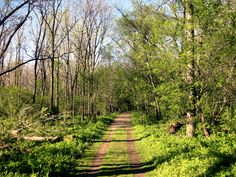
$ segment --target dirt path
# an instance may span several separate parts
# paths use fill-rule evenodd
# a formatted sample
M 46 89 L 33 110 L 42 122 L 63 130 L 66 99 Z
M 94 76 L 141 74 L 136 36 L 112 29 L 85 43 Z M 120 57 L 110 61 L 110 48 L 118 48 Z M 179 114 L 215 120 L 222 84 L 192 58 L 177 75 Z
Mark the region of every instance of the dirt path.
M 108 128 L 109 135 L 107 139 L 103 140 L 104 142 L 100 147 L 88 171 L 86 176 L 108 176 L 127 175 L 131 175 L 137 177 L 144 177 L 144 174 L 140 168 L 141 164 L 139 160 L 138 154 L 137 154 L 134 142 L 135 140 L 133 139 L 132 132 L 131 115 L 128 113 L 123 113 L 115 118 L 114 122 L 110 125 L 109 130 Z M 110 144 L 115 141 L 115 145 L 118 149 L 120 146 L 119 142 L 126 142 L 126 146 L 127 152 L 129 159 L 128 165 L 121 164 L 121 162 L 116 164 L 109 164 L 110 167 L 106 168 L 106 173 L 105 173 L 103 168 L 102 167 L 109 149 Z M 116 130 L 117 130 L 120 129 L 125 130 L 125 131 L 127 135 L 127 139 L 123 140 L 113 140 L 113 136 L 114 136 Z M 123 154 L 112 154 L 112 158 L 118 158 Z

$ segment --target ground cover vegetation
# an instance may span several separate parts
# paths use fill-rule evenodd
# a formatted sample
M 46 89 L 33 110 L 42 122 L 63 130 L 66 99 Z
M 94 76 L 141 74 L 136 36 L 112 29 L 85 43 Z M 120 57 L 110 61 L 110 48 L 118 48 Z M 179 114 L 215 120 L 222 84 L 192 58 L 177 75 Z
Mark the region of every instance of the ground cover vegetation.
M 189 138 L 185 136 L 186 127 L 182 127 L 175 135 L 171 134 L 167 131 L 169 125 L 176 121 L 184 121 L 179 119 L 164 121 L 160 121 L 159 124 L 155 124 L 141 123 L 143 118 L 147 119 L 146 115 L 139 113 L 133 113 L 133 120 L 135 139 L 140 139 L 140 141 L 136 141 L 136 147 L 143 164 L 142 169 L 149 169 L 145 175 L 152 177 L 159 176 L 163 177 L 174 176 L 181 176 L 185 177 L 194 176 L 235 176 L 236 172 L 236 158 L 235 154 L 236 146 L 236 137 L 232 134 L 221 132 L 216 133 L 210 136 L 212 137 L 206 139 L 202 134 L 201 126 L 197 127 L 195 138 Z
M 0 0 L 0 176 L 61 176 L 69 175 L 73 169 L 79 166 L 78 159 L 86 158 L 85 151 L 95 139 L 99 139 L 112 119 L 111 114 L 115 112 L 132 111 L 138 111 L 133 120 L 135 135 L 144 138 L 136 143 L 138 151 L 142 156 L 145 162 L 150 161 L 152 171 L 146 174 L 152 176 L 167 176 L 171 173 L 176 176 L 234 176 L 235 170 L 236 94 L 236 77 L 235 73 L 236 59 L 236 5 L 234 0 L 175 0 L 148 1 L 132 0 L 130 9 L 125 10 L 107 0 L 81 0 L 77 1 L 57 0 Z

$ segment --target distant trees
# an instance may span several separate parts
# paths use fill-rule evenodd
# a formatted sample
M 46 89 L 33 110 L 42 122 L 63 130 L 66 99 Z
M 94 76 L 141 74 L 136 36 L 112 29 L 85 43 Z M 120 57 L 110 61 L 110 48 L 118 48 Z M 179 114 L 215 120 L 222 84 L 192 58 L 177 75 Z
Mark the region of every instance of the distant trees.
M 101 59 L 101 54 L 104 47 L 107 31 L 107 27 L 111 20 L 111 10 L 107 2 L 99 0 L 93 1 L 85 0 L 69 2 L 58 0 L 43 1 L 38 0 L 30 1 L 21 1 L 14 3 L 10 1 L 3 3 L 1 21 L 1 70 L 0 75 L 2 83 L 15 71 L 16 82 L 7 84 L 5 86 L 13 85 L 19 87 L 23 85 L 16 80 L 25 76 L 20 73 L 25 73 L 24 69 L 27 69 L 28 76 L 32 82 L 26 87 L 32 89 L 33 93 L 32 98 L 32 103 L 43 107 L 49 107 L 52 114 L 56 114 L 64 110 L 70 112 L 74 115 L 80 113 L 84 119 L 87 116 L 95 118 L 96 114 L 95 108 L 96 100 L 96 69 Z M 16 48 L 16 52 L 10 53 L 7 48 Z M 22 12 L 27 9 L 27 14 Z M 17 61 L 13 64 L 13 58 Z M 76 3 L 76 7 L 71 5 Z M 33 63 L 28 65 L 29 61 Z
M 28 0 L 24 1 L 18 1 L 20 2 L 14 4 L 11 1 L 7 2 L 9 1 L 2 2 L 0 9 L 0 58 L 0 73 L 4 72 L 4 68 L 7 52 L 11 44 L 14 37 L 17 33 L 22 27 L 28 19 L 34 7 L 35 0 Z M 3 80 L 1 78 L 0 80 L 0 84 L 3 84 Z M 21 48 L 18 48 L 18 53 L 20 49 Z
M 82 19 L 80 24 L 75 29 L 75 37 L 76 41 L 73 42 L 78 59 L 76 65 L 76 78 L 81 78 L 81 86 L 80 84 L 81 101 L 82 105 L 81 109 L 83 118 L 86 114 L 90 117 L 95 117 L 95 98 L 96 100 L 95 89 L 96 75 L 95 70 L 99 63 L 101 59 L 101 54 L 104 47 L 104 40 L 106 37 L 107 27 L 111 19 L 109 6 L 102 0 L 97 1 L 85 1 L 81 4 L 83 9 L 80 10 L 78 15 Z M 78 81 L 74 82 L 78 85 Z

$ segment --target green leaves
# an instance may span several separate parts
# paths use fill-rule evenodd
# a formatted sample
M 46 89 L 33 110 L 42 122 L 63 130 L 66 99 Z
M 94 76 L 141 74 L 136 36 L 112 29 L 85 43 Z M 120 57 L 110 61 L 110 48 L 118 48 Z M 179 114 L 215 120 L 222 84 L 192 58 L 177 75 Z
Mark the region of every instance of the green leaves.
M 189 110 L 196 112 L 196 120 L 200 120 L 202 112 L 207 122 L 211 122 L 210 125 L 217 119 L 218 120 L 225 111 L 227 106 L 231 105 L 235 105 L 235 74 L 233 74 L 235 69 L 235 37 L 235 2 L 209 1 L 195 0 L 193 1 L 184 1 L 177 3 L 171 3 L 167 11 L 164 4 L 156 9 L 155 4 L 135 3 L 133 10 L 124 15 L 119 21 L 119 27 L 121 35 L 120 41 L 123 41 L 124 50 L 129 54 L 127 58 L 131 64 L 127 70 L 130 73 L 126 89 L 120 95 L 129 99 L 137 108 L 149 114 L 153 114 L 158 104 L 163 118 L 182 117 Z
M 234 134 L 224 134 L 221 136 L 214 134 L 211 138 L 207 139 L 202 136 L 198 136 L 193 139 L 183 137 L 184 126 L 177 134 L 177 136 L 168 134 L 167 129 L 174 121 L 183 121 L 180 119 L 173 119 L 175 120 L 162 121 L 155 125 L 141 124 L 135 124 L 134 131 L 135 138 L 140 138 L 141 140 L 136 142 L 137 150 L 141 157 L 143 163 L 147 164 L 145 167 L 154 169 L 149 171 L 144 175 L 149 176 L 158 176 L 162 177 L 171 176 L 213 176 L 234 176 L 236 167 L 235 161 L 236 159 L 235 155 L 236 139 Z M 133 121 L 142 120 L 144 119 L 142 114 L 135 113 L 133 116 Z
M 1 176 L 28 176 L 38 174 L 35 176 L 68 176 L 68 174 L 74 170 L 78 159 L 82 158 L 84 153 L 85 149 L 89 148 L 94 139 L 98 139 L 102 136 L 108 125 L 112 121 L 113 117 L 98 117 L 98 122 L 88 122 L 84 124 L 79 121 L 67 125 L 68 126 L 66 130 L 62 130 L 61 135 L 64 135 L 64 140 L 66 134 L 73 138 L 65 140 L 58 142 L 51 143 L 47 142 L 40 142 L 42 143 L 23 141 L 18 141 L 14 144 L 12 144 L 12 148 L 9 150 L 0 149 L 0 166 Z M 49 126 L 44 128 L 49 129 Z
M 5 115 L 6 116 L 12 117 L 17 115 L 23 107 L 24 107 L 29 104 L 30 104 L 32 95 L 28 90 L 24 89 L 20 89 L 16 87 L 0 87 L 0 117 Z

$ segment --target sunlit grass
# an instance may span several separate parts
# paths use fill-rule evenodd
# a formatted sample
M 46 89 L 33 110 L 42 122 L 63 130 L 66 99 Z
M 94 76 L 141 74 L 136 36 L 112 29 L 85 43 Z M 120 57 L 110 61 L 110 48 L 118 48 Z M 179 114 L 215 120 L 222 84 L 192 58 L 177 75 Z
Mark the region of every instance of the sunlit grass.
M 213 135 L 208 139 L 201 136 L 191 139 L 184 136 L 184 134 L 173 135 L 169 135 L 166 129 L 170 123 L 160 122 L 155 125 L 136 125 L 134 128 L 134 136 L 141 139 L 140 141 L 136 141 L 136 147 L 142 161 L 149 164 L 150 170 L 146 172 L 146 176 L 151 177 L 171 177 L 178 177 L 211 176 L 234 176 L 236 171 L 236 137 L 230 135 L 219 136 Z M 135 120 L 139 117 L 134 117 Z
M 127 131 L 122 129 L 116 129 L 114 133 L 107 153 L 104 159 L 103 164 L 101 168 L 102 170 L 102 174 L 104 174 L 106 176 L 111 176 L 113 175 L 121 177 L 130 177 L 133 175 L 129 174 L 130 172 L 130 161 L 127 146 L 127 141 L 126 143 L 127 137 Z M 121 174 L 126 172 L 123 171 L 127 171 L 127 173 L 128 174 Z
M 31 176 L 33 175 L 45 177 L 46 176 L 65 176 L 72 175 L 77 172 L 77 167 L 86 166 L 86 157 L 93 157 L 98 148 L 99 144 L 95 144 L 91 149 L 91 147 L 94 141 L 101 138 L 113 118 L 108 116 L 106 117 L 99 117 L 96 122 L 90 122 L 86 124 L 72 124 L 65 129 L 61 134 L 67 134 L 71 135 L 71 139 L 63 140 L 54 143 L 48 142 L 44 142 L 36 143 L 38 142 L 19 141 L 17 140 L 13 141 L 7 140 L 13 148 L 4 150 L 0 150 L 0 176 Z M 90 153 L 90 155 L 85 156 L 85 152 Z M 81 163 L 78 159 L 84 159 Z M 90 151 L 86 151 L 86 150 L 90 148 Z

